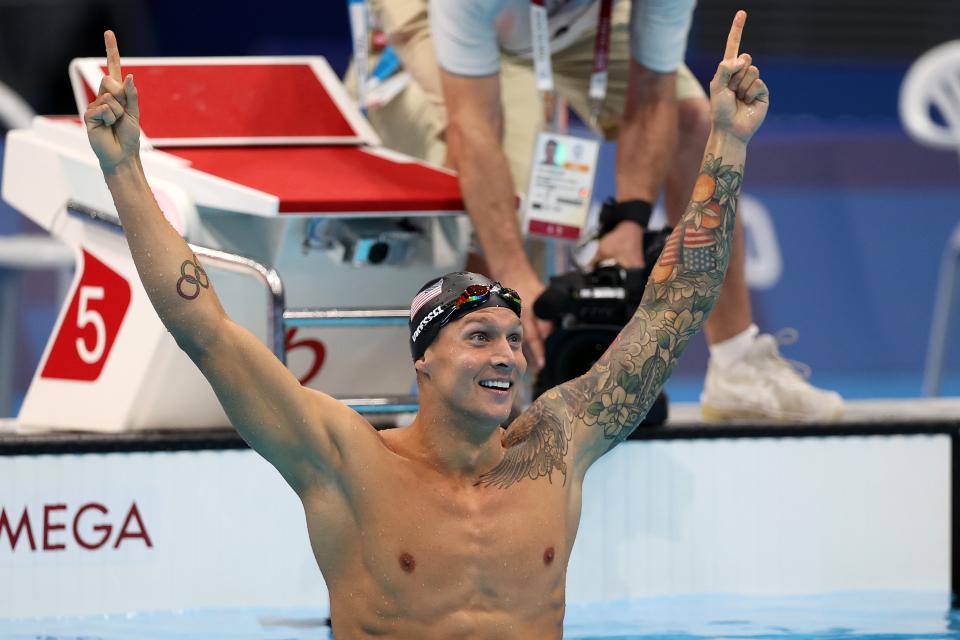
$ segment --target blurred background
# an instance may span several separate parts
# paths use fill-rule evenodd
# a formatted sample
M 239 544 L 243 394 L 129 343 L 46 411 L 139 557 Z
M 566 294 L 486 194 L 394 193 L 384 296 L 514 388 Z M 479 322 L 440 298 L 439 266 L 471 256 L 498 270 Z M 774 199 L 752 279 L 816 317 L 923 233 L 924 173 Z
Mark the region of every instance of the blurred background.
M 832 0 L 758 1 L 703 0 L 695 13 L 687 64 L 704 83 L 711 77 L 736 8 L 750 12 L 742 50 L 752 53 L 772 92 L 772 113 L 752 144 L 745 174 L 745 203 L 761 231 L 748 237 L 748 272 L 757 322 L 765 332 L 793 326 L 801 340 L 782 349 L 784 355 L 810 365 L 815 385 L 837 389 L 847 398 L 919 396 L 941 258 L 951 232 L 960 220 L 960 169 L 956 151 L 928 149 L 909 139 L 900 122 L 896 105 L 901 82 L 912 61 L 935 45 L 960 37 L 960 3 L 955 0 Z M 341 75 L 351 56 L 346 0 L 327 2 L 275 0 L 269 3 L 171 0 L 0 0 L 0 80 L 40 114 L 76 114 L 66 68 L 73 57 L 102 56 L 102 31 L 115 29 L 123 56 L 323 55 Z M 19 276 L 14 313 L 17 339 L 0 353 L 3 363 L 13 361 L 13 412 L 30 381 L 56 317 L 60 288 L 53 273 L 33 270 Z M 689 349 L 668 388 L 675 400 L 696 400 L 702 380 L 707 350 L 701 340 Z M 960 395 L 960 322 L 951 326 L 942 393 Z M 0 235 L 40 232 L 6 204 L 0 202 Z M 604 149 L 595 196 L 598 200 L 613 192 L 612 146 Z

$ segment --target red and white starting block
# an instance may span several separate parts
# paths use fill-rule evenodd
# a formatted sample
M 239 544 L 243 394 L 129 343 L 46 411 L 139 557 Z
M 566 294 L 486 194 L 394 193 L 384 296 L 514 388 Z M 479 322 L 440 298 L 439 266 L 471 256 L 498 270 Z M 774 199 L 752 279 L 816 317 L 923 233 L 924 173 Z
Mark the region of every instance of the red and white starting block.
M 123 72 L 134 74 L 140 94 L 143 133 L 142 164 L 163 212 L 200 256 L 229 315 L 262 338 L 306 385 L 315 386 L 371 414 L 414 410 L 414 376 L 407 343 L 406 306 L 418 287 L 430 278 L 463 266 L 469 234 L 455 175 L 377 146 L 378 140 L 322 57 L 220 58 L 125 59 Z M 74 249 L 77 259 L 76 275 L 18 416 L 23 430 L 74 429 L 106 431 L 223 426 L 228 421 L 208 384 L 159 322 L 137 277 L 115 209 L 79 119 L 37 117 L 31 128 L 8 133 L 3 180 L 3 199 Z M 106 70 L 104 59 L 76 59 L 69 71 L 80 114 L 92 99 Z

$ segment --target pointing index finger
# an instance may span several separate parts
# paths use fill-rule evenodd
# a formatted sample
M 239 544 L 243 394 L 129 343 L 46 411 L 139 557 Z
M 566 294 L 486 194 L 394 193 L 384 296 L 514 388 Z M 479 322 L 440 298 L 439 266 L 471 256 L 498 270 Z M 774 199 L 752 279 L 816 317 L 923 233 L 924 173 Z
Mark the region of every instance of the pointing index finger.
M 104 34 L 104 42 L 106 50 L 108 70 L 109 76 L 117 82 L 122 82 L 121 66 L 120 57 L 115 34 L 108 29 Z
M 736 59 L 739 54 L 739 49 L 744 25 L 747 17 L 745 11 L 739 10 L 735 15 L 727 40 L 724 60 L 731 60 Z

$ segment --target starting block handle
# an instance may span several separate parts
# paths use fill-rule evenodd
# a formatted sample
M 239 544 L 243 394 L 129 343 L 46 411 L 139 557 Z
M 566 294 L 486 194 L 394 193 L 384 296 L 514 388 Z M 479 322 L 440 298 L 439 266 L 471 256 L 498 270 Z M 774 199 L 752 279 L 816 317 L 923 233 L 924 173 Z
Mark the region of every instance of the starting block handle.
M 308 327 L 325 326 L 404 325 L 409 322 L 409 311 L 405 309 L 298 309 L 286 311 L 283 316 L 285 326 Z
M 286 356 L 284 326 L 285 292 L 282 280 L 276 270 L 247 257 L 188 243 L 191 249 L 196 255 L 204 258 L 222 269 L 235 272 L 253 273 L 264 283 L 270 294 L 270 312 L 268 320 L 268 328 L 272 344 L 272 350 L 279 360 L 286 365 Z

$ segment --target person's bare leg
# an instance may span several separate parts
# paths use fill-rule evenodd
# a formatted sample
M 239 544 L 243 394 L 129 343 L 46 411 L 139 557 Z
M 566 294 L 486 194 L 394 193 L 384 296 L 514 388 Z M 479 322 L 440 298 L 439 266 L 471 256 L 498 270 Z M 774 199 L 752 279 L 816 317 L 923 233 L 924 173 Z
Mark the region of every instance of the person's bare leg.
M 690 98 L 679 102 L 678 126 L 679 134 L 673 164 L 667 178 L 664 196 L 668 220 L 672 227 L 679 221 L 689 201 L 699 170 L 705 144 L 710 131 L 709 102 L 707 98 Z M 715 344 L 740 334 L 752 325 L 752 313 L 745 275 L 744 233 L 741 218 L 737 216 L 730 261 L 723 288 L 712 313 L 705 324 L 705 334 L 708 344 Z

